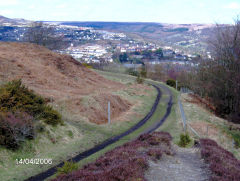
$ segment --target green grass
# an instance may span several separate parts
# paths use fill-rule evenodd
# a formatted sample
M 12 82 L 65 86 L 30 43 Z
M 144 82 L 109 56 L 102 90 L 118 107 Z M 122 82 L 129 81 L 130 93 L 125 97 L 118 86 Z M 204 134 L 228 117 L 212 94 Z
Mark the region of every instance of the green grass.
M 16 152 L 11 152 L 5 149 L 0 149 L 0 176 L 2 180 L 21 180 L 41 172 L 52 166 L 57 164 L 61 161 L 66 160 L 83 151 L 90 148 L 106 139 L 124 131 L 135 124 L 147 114 L 151 108 L 155 100 L 157 93 L 153 87 L 149 93 L 149 95 L 138 95 L 134 94 L 132 88 L 127 89 L 114 92 L 114 94 L 118 95 L 132 102 L 137 101 L 142 102 L 134 110 L 139 116 L 126 117 L 127 121 L 119 122 L 115 122 L 109 125 L 98 125 L 88 122 L 83 118 L 75 117 L 68 112 L 64 103 L 58 107 L 59 111 L 62 115 L 65 122 L 65 126 L 49 127 L 33 141 L 26 142 L 22 148 Z M 76 164 L 80 167 L 95 160 L 104 153 L 133 139 L 140 135 L 141 133 L 159 120 L 165 113 L 167 106 L 166 102 L 168 97 L 164 91 L 163 93 L 162 100 L 158 106 L 157 110 L 148 122 L 142 127 L 133 133 L 125 137 L 118 142 L 109 146 L 104 149 Z M 165 131 L 170 132 L 176 143 L 179 138 L 179 136 L 182 131 L 181 125 L 178 120 L 178 114 L 176 105 L 176 98 L 179 93 L 172 88 L 170 88 L 174 95 L 174 103 L 171 114 L 159 130 L 160 131 Z M 131 85 L 135 83 L 137 77 L 121 74 L 117 74 L 109 72 L 96 71 L 108 79 L 123 83 L 127 85 Z M 15 159 L 19 158 L 53 158 L 53 164 L 41 166 L 42 165 L 15 165 Z M 145 82 L 160 83 L 158 82 L 148 80 Z M 56 143 L 52 143 L 51 140 L 56 141 Z
M 75 146 L 78 141 L 81 140 L 81 134 L 79 134 L 78 130 L 69 124 L 67 123 L 63 126 L 58 126 L 53 128 L 53 127 L 46 125 L 45 131 L 37 136 L 34 140 L 31 141 L 29 140 L 24 143 L 20 149 L 13 151 L 7 149 L 3 147 L 0 147 L 0 174 L 1 180 L 22 180 L 31 174 L 36 174 L 40 172 L 47 167 L 49 167 L 52 165 L 48 165 L 45 167 L 38 165 L 16 165 L 16 159 L 20 159 L 29 158 L 27 159 L 36 158 L 53 158 L 53 165 L 58 160 L 62 159 L 65 157 L 69 147 L 73 147 L 72 149 L 77 149 Z M 72 132 L 74 136 L 74 139 L 69 137 L 64 131 L 68 130 Z M 70 146 L 68 147 L 64 146 L 67 144 Z M 54 144 L 51 140 L 55 140 Z
M 40 134 L 32 141 L 28 141 L 17 151 L 10 151 L 4 148 L 0 147 L 0 174 L 1 180 L 23 180 L 31 176 L 41 172 L 57 164 L 61 161 L 66 160 L 81 152 L 82 152 L 109 138 L 126 130 L 135 124 L 147 114 L 151 108 L 155 100 L 157 93 L 153 86 L 148 95 L 139 95 L 133 94 L 132 87 L 125 90 L 120 90 L 113 93 L 120 96 L 121 96 L 132 102 L 137 101 L 142 103 L 133 109 L 139 116 L 126 117 L 127 121 L 115 122 L 109 125 L 98 125 L 91 123 L 80 117 L 74 117 L 68 112 L 64 103 L 58 106 L 58 110 L 62 115 L 65 125 L 53 127 L 46 125 L 45 131 Z M 53 165 L 16 165 L 15 160 L 22 158 L 53 158 Z M 105 75 L 105 77 L 129 85 L 135 84 L 135 79 L 127 76 L 120 77 L 109 74 Z M 121 141 L 117 144 L 120 145 L 132 138 L 134 138 L 140 134 L 141 130 Z M 96 158 L 104 152 L 104 150 L 88 159 Z M 106 148 L 107 150 L 111 149 L 117 145 L 112 145 Z M 88 161 L 83 160 L 84 161 L 77 164 L 82 165 Z M 156 114 L 155 121 L 158 117 Z
M 161 117 L 165 114 L 167 106 L 166 102 L 168 97 L 167 96 L 165 91 L 163 91 L 163 93 L 161 101 L 152 117 L 141 127 L 134 132 L 126 136 L 122 139 L 115 143 L 108 146 L 102 150 L 84 159 L 77 163 L 79 167 L 80 168 L 86 164 L 94 161 L 102 155 L 107 152 L 117 147 L 122 145 L 127 142 L 136 138 L 144 131 L 159 121 Z M 159 128 L 158 131 L 167 131 L 171 133 L 173 137 L 176 143 L 178 138 L 179 140 L 179 135 L 181 134 L 182 130 L 175 118 L 177 117 L 177 115 L 175 111 L 176 107 L 176 105 L 174 104 L 172 113 L 170 114 L 168 118 L 163 125 L 163 127 Z M 130 75 L 117 74 L 108 72 L 96 71 L 107 78 L 111 79 L 112 80 L 117 80 L 123 82 L 130 82 L 135 81 L 135 77 L 129 76 Z M 178 94 L 178 92 L 171 88 L 170 88 L 174 95 L 174 99 L 176 102 L 176 98 Z M 155 81 L 149 80 L 147 80 L 148 82 L 160 84 L 160 83 Z M 56 177 L 56 174 L 48 179 L 49 180 Z
M 238 158 L 240 158 L 240 155 L 238 150 L 240 149 L 240 132 L 237 130 L 230 130 L 229 127 L 230 129 L 229 125 L 225 124 L 219 125 L 219 127 L 226 133 L 231 136 L 234 141 L 234 147 L 232 144 L 232 147 L 236 148 L 234 149 L 233 150 L 233 151 Z
M 159 129 L 156 130 L 159 131 L 164 131 L 168 132 L 172 135 L 173 139 L 173 141 L 176 145 L 179 140 L 181 132 L 182 134 L 183 132 L 183 130 L 181 122 L 181 116 L 180 114 L 177 99 L 178 101 L 179 92 L 175 89 L 171 87 L 164 84 L 166 86 L 170 89 L 173 95 L 173 102 L 172 111 L 168 118 L 167 119 Z M 104 76 L 109 78 L 112 80 L 116 80 L 127 83 L 134 81 L 135 81 L 136 78 L 132 76 L 124 74 L 115 73 L 99 71 L 100 70 L 94 70 Z M 148 79 L 147 80 L 146 78 L 145 83 L 150 82 L 148 83 L 162 84 L 162 83 Z M 164 104 L 163 102 L 160 103 L 163 108 L 162 108 L 165 112 L 166 108 L 166 100 Z M 163 91 L 162 100 L 166 99 L 166 91 L 165 93 L 163 89 L 162 91 Z M 162 109 L 157 111 L 161 111 L 162 113 Z
M 164 123 L 157 131 L 164 131 L 168 132 L 172 135 L 173 139 L 173 143 L 177 144 L 179 140 L 181 132 L 182 134 L 183 132 L 183 128 L 181 122 L 181 116 L 179 111 L 177 99 L 179 94 L 179 92 L 175 89 L 171 87 L 169 87 L 173 95 L 173 102 L 172 111 L 168 118 L 167 119 Z
M 193 123 L 195 122 L 207 124 L 214 126 L 217 132 L 218 133 L 214 136 L 207 136 L 205 133 L 199 136 L 206 137 L 212 139 L 213 139 L 220 145 L 229 151 L 230 151 L 234 154 L 236 158 L 240 159 L 240 152 L 238 147 L 238 149 L 233 147 L 233 140 L 240 140 L 240 135 L 239 131 L 229 129 L 229 122 L 220 118 L 216 116 L 205 108 L 196 104 L 190 103 L 183 100 L 186 98 L 188 99 L 191 98 L 186 95 L 182 95 L 182 102 L 186 117 L 188 122 Z

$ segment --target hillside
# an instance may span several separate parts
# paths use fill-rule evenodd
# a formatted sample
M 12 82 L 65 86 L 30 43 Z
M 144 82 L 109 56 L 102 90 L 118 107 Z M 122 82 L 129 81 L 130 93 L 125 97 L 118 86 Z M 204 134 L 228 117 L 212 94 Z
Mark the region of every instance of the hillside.
M 82 65 L 70 56 L 57 54 L 43 47 L 33 44 L 23 43 L 25 44 L 15 43 L 0 43 L 0 82 L 4 82 L 15 79 L 22 79 L 23 84 L 49 100 L 53 101 L 57 104 L 67 100 L 67 103 L 71 108 L 73 112 L 82 112 L 90 121 L 95 122 L 99 119 L 99 122 L 105 122 L 107 118 L 107 112 L 101 108 L 107 106 L 107 102 L 111 101 L 114 109 L 113 118 L 118 116 L 121 113 L 129 109 L 130 105 L 129 103 L 118 96 L 110 94 L 112 92 L 124 88 L 124 84 L 117 83 L 106 79 Z M 102 104 L 97 108 L 97 104 L 91 105 L 90 109 L 82 104 L 83 98 L 91 94 L 93 96 L 93 101 Z
M 23 19 L 11 19 L 0 15 L 0 23 L 1 27 L 3 25 L 9 24 L 13 25 L 26 24 L 30 23 L 32 21 L 30 21 Z
M 109 138 L 122 133 L 134 125 L 143 118 L 151 109 L 157 96 L 157 92 L 154 87 L 143 84 L 137 84 L 135 78 L 112 76 L 114 75 L 100 75 L 92 70 L 85 67 L 70 56 L 57 54 L 43 47 L 34 44 L 24 43 L 1 43 L 0 44 L 0 87 L 6 87 L 6 82 L 15 79 L 22 79 L 22 83 L 27 87 L 43 97 L 48 106 L 52 106 L 61 116 L 63 123 L 55 126 L 47 125 L 38 115 L 34 119 L 35 138 L 31 140 L 27 140 L 19 146 L 18 150 L 12 151 L 7 148 L 1 146 L 0 153 L 0 171 L 3 167 L 4 172 L 0 172 L 0 176 L 2 180 L 24 180 L 31 176 L 35 175 L 57 164 L 91 148 Z M 16 164 L 16 158 L 51 158 L 53 162 L 47 165 L 29 164 Z M 111 124 L 107 124 L 107 106 L 109 100 L 111 103 Z M 6 100 L 15 100 L 17 99 L 6 91 L 2 91 L 7 98 L 11 97 Z M 26 102 L 23 102 L 24 107 Z M 40 112 L 40 115 L 44 112 Z
M 106 30 L 126 33 L 129 36 L 133 38 L 149 42 L 153 42 L 162 46 L 170 46 L 188 53 L 194 54 L 195 53 L 206 53 L 207 49 L 207 44 L 206 42 L 209 37 L 211 37 L 214 30 L 216 26 L 215 24 L 178 24 L 156 23 L 132 22 L 58 22 L 58 23 L 66 25 L 82 26 L 93 27 L 93 28 Z M 225 24 L 220 26 L 226 26 Z

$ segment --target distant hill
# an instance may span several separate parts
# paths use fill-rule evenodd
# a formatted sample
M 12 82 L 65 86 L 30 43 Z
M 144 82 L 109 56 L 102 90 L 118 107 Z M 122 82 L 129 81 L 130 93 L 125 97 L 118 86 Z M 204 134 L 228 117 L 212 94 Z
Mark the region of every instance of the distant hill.
M 206 52 L 207 48 L 206 42 L 212 35 L 216 26 L 215 24 L 176 24 L 158 23 L 124 22 L 59 22 L 59 24 L 68 25 L 79 26 L 92 27 L 97 29 L 106 30 L 112 31 L 123 32 L 134 38 L 139 38 L 147 41 L 151 41 L 158 44 L 162 46 L 171 46 L 187 52 L 195 53 Z
M 92 27 L 97 29 L 101 29 L 114 30 L 128 32 L 147 32 L 152 33 L 161 31 L 166 32 L 179 32 L 196 30 L 214 27 L 216 25 L 210 24 L 168 24 L 164 23 L 144 22 L 77 22 L 79 21 L 73 22 L 69 21 L 67 22 L 60 22 L 60 24 L 67 25 L 77 26 Z
M 0 15 L 0 23 L 6 23 L 12 21 L 12 19 L 5 17 Z
M 97 29 L 101 29 L 114 30 L 128 32 L 150 32 L 154 31 L 159 28 L 160 28 L 164 27 L 159 23 L 152 23 L 130 22 L 63 22 L 60 24 L 66 25 L 81 26 L 88 27 L 92 27 Z
M 1 15 L 0 16 L 0 26 L 6 25 L 4 26 L 11 25 L 9 26 L 14 25 L 27 24 L 31 22 L 32 21 L 30 21 L 23 19 L 12 19 L 5 17 Z
M 53 22 L 57 24 L 67 25 L 87 27 L 91 27 L 95 29 L 105 30 L 117 32 L 122 32 L 127 33 L 128 37 L 158 44 L 161 46 L 170 46 L 181 51 L 192 54 L 196 53 L 201 54 L 206 54 L 207 50 L 207 42 L 209 38 L 214 34 L 214 30 L 216 26 L 215 24 L 174 24 L 147 22 L 87 22 L 71 21 L 67 21 L 63 22 L 59 21 L 60 22 Z M 0 26 L 11 26 L 16 25 L 27 24 L 31 22 L 23 19 L 13 19 L 7 18 L 3 16 L 0 16 Z

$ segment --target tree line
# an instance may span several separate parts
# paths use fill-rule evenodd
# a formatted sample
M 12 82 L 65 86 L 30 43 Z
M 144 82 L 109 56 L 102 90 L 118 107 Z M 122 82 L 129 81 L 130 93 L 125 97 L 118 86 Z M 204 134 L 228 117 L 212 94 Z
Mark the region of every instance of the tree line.
M 160 48 L 154 51 L 150 50 L 137 51 L 133 52 L 123 52 L 125 53 L 115 52 L 113 55 L 113 59 L 116 61 L 114 62 L 125 63 L 131 63 L 140 64 L 144 64 L 144 62 L 155 58 L 159 59 L 163 58 L 163 50 Z M 141 58 L 137 58 L 137 56 L 141 56 Z
M 240 123 L 240 20 L 236 20 L 233 26 L 224 26 L 217 25 L 214 36 L 209 41 L 209 50 L 211 50 L 212 58 L 207 60 L 201 60 L 189 71 L 183 72 L 179 79 L 184 85 L 188 87 L 192 90 L 197 94 L 205 98 L 209 99 L 215 107 L 215 110 L 218 115 L 236 123 Z

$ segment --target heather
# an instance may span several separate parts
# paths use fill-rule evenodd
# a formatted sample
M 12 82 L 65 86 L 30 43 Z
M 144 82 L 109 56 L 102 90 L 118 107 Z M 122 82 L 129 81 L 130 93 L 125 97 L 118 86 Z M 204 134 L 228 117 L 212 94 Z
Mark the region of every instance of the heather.
M 57 111 L 53 110 L 51 106 L 47 105 L 45 101 L 42 97 L 37 95 L 22 84 L 21 80 L 14 80 L 0 87 L 0 144 L 7 148 L 13 149 L 17 149 L 26 139 L 33 139 L 36 131 L 38 131 L 40 123 L 42 123 L 40 120 L 44 121 L 46 124 L 55 125 L 62 123 L 61 116 Z
M 218 145 L 215 141 L 208 139 L 202 139 L 200 140 L 201 150 L 201 155 L 204 160 L 209 164 L 209 167 L 213 174 L 211 178 L 212 181 L 239 181 L 240 179 L 240 161 L 236 159 L 232 153 L 224 149 Z
M 33 139 L 34 137 L 34 131 L 33 120 L 32 116 L 31 116 L 26 113 L 22 113 L 18 112 L 13 114 L 14 113 L 1 113 L 0 111 L 0 145 L 2 145 L 8 148 L 15 149 L 19 147 L 22 142 L 26 139 Z
M 94 162 L 86 165 L 82 168 L 80 170 L 74 171 L 68 174 L 63 174 L 57 177 L 54 181 L 65 181 L 69 180 L 88 181 L 100 181 L 98 180 L 107 181 L 128 181 L 137 180 L 141 181 L 145 180 L 144 175 L 145 170 L 147 170 L 148 166 L 148 159 L 157 160 L 161 158 L 163 154 L 173 154 L 171 147 L 171 142 L 172 138 L 170 134 L 165 132 L 156 132 L 149 134 L 144 134 L 139 137 L 135 140 L 127 143 L 112 150 L 106 153 Z

